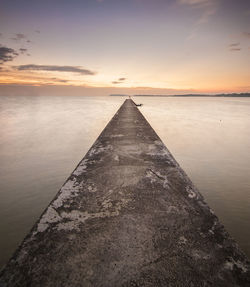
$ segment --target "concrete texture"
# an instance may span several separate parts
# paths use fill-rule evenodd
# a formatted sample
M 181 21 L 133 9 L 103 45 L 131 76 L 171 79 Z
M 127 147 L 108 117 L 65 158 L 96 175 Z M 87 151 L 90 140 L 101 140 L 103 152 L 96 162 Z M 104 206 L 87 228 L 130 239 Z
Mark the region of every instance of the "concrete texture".
M 247 259 L 219 222 L 213 212 L 207 205 L 200 194 L 135 105 L 132 100 L 126 100 L 45 211 L 1 273 L 0 286 L 151 286 L 250 286 L 250 267 Z

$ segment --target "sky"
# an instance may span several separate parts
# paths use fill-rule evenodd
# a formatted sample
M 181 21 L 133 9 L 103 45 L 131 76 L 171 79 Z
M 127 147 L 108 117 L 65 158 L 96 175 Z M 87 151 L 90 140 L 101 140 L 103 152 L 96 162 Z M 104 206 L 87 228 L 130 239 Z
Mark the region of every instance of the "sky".
M 74 87 L 88 91 L 119 93 L 171 94 L 176 93 L 215 93 L 250 92 L 250 0 L 103 0 L 21 0 L 0 0 L 0 85 L 5 87 L 9 86 L 28 87 L 64 87 L 68 89 Z

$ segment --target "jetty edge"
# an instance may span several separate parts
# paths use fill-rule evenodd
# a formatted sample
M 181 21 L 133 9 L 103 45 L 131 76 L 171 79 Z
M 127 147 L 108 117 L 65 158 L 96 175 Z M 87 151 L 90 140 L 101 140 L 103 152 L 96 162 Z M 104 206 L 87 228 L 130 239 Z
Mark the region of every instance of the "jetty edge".
M 203 198 L 131 99 L 127 99 L 105 128 L 36 223 L 0 274 L 0 286 L 150 286 L 250 286 L 250 265 L 247 258 L 219 221 L 214 213 L 205 202 Z

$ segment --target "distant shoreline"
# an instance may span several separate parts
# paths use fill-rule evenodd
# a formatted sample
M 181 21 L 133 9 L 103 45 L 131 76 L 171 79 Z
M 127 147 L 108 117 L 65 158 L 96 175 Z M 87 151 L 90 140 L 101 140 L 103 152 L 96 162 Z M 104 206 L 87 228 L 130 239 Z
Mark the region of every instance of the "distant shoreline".
M 233 93 L 231 94 L 217 94 L 213 95 L 205 94 L 189 94 L 171 95 L 146 95 L 148 94 L 142 95 L 132 95 L 134 97 L 250 97 L 250 93 Z M 112 94 L 109 96 L 116 96 L 129 97 L 130 95 L 116 94 Z

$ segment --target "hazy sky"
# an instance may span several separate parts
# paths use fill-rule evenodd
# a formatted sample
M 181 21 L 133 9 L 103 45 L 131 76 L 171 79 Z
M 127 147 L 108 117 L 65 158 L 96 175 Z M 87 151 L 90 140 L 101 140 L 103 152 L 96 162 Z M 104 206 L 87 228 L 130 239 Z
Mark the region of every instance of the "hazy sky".
M 250 0 L 71 0 L 45 0 L 41 1 L 33 0 L 0 0 L 0 84 L 5 85 L 69 85 L 112 90 L 146 90 L 150 93 L 192 92 L 245 92 L 250 90 Z

